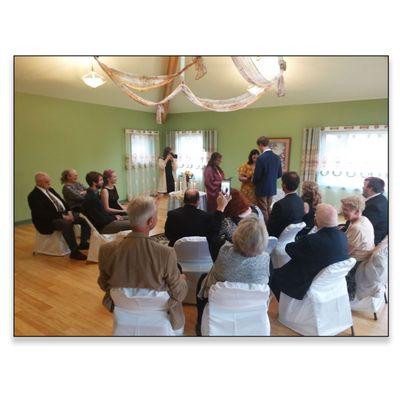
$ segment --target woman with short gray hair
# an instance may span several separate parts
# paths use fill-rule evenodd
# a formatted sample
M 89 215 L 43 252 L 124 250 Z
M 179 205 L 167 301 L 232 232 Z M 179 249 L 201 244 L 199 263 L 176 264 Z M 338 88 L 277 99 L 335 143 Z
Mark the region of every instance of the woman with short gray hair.
M 245 283 L 264 284 L 268 283 L 269 277 L 269 265 L 270 259 L 269 254 L 265 251 L 267 247 L 269 237 L 264 222 L 255 216 L 248 216 L 240 221 L 233 235 L 233 243 L 226 242 L 221 248 L 214 264 L 209 273 L 201 276 L 199 281 L 197 298 L 198 318 L 197 323 L 199 328 L 204 308 L 208 301 L 208 293 L 211 286 L 216 283 L 225 281 Z

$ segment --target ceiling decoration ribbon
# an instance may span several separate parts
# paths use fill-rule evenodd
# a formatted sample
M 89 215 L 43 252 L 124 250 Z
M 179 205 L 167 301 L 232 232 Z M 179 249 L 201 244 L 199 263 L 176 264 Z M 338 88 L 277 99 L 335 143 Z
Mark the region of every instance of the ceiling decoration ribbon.
M 283 73 L 286 69 L 286 62 L 279 58 L 280 73 L 271 81 L 267 80 L 259 71 L 256 66 L 252 61 L 250 57 L 232 57 L 234 63 L 240 73 L 245 80 L 253 85 L 257 85 L 258 89 L 255 94 L 248 91 L 244 94 L 231 98 L 218 100 L 198 97 L 191 90 L 184 81 L 184 71 L 194 65 L 196 69 L 196 79 L 200 79 L 207 71 L 204 63 L 201 57 L 195 57 L 192 62 L 173 75 L 166 75 L 145 77 L 119 71 L 109 67 L 103 63 L 96 56 L 96 59 L 100 66 L 120 89 L 133 100 L 145 106 L 152 107 L 156 107 L 156 117 L 157 123 L 161 124 L 163 115 L 165 111 L 164 105 L 172 99 L 178 94 L 182 92 L 190 102 L 196 105 L 211 111 L 220 112 L 227 112 L 234 111 L 245 108 L 253 103 L 266 93 L 267 89 L 277 86 L 277 94 L 280 96 L 284 95 L 284 88 Z M 182 82 L 165 98 L 157 102 L 145 99 L 134 92 L 133 90 L 146 91 L 163 86 L 179 76 Z

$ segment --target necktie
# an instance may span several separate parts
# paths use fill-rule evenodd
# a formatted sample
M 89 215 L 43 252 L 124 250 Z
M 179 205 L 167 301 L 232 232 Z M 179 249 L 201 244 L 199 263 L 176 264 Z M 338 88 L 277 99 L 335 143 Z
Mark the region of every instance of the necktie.
M 46 192 L 51 201 L 52 201 L 58 212 L 63 212 L 64 210 L 60 203 L 55 199 L 54 198 L 55 196 L 48 190 L 46 190 Z

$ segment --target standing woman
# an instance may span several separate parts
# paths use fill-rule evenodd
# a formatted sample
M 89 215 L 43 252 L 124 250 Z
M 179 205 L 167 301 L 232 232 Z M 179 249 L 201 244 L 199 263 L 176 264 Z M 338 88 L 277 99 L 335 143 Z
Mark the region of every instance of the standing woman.
M 110 214 L 117 215 L 126 215 L 126 209 L 119 201 L 119 196 L 115 185 L 117 181 L 117 174 L 112 169 L 108 169 L 103 172 L 103 178 L 104 182 L 102 190 L 100 195 L 101 201 L 106 212 Z
M 177 165 L 177 159 L 176 161 L 177 156 L 172 153 L 172 147 L 165 147 L 162 157 L 159 158 L 159 165 L 160 173 L 159 180 L 158 193 L 163 194 L 169 193 L 175 191 L 175 185 Z
M 222 156 L 219 152 L 214 152 L 211 156 L 206 168 L 204 172 L 204 184 L 206 189 L 207 197 L 207 212 L 213 212 L 216 210 L 217 206 L 216 200 L 221 189 L 221 183 L 224 178 L 224 173 L 220 166 L 222 160 Z
M 242 182 L 241 191 L 246 197 L 250 201 L 251 205 L 256 203 L 255 186 L 252 182 L 256 161 L 260 153 L 257 149 L 253 149 L 249 154 L 248 158 L 248 162 L 240 166 L 238 170 L 239 176 L 239 181 Z

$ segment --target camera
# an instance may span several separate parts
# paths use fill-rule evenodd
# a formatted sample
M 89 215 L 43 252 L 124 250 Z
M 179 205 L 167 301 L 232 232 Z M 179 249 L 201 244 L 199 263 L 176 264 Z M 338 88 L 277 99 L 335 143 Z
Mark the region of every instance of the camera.
M 177 159 L 178 156 L 176 156 L 178 155 L 171 152 L 170 154 L 173 158 Z

